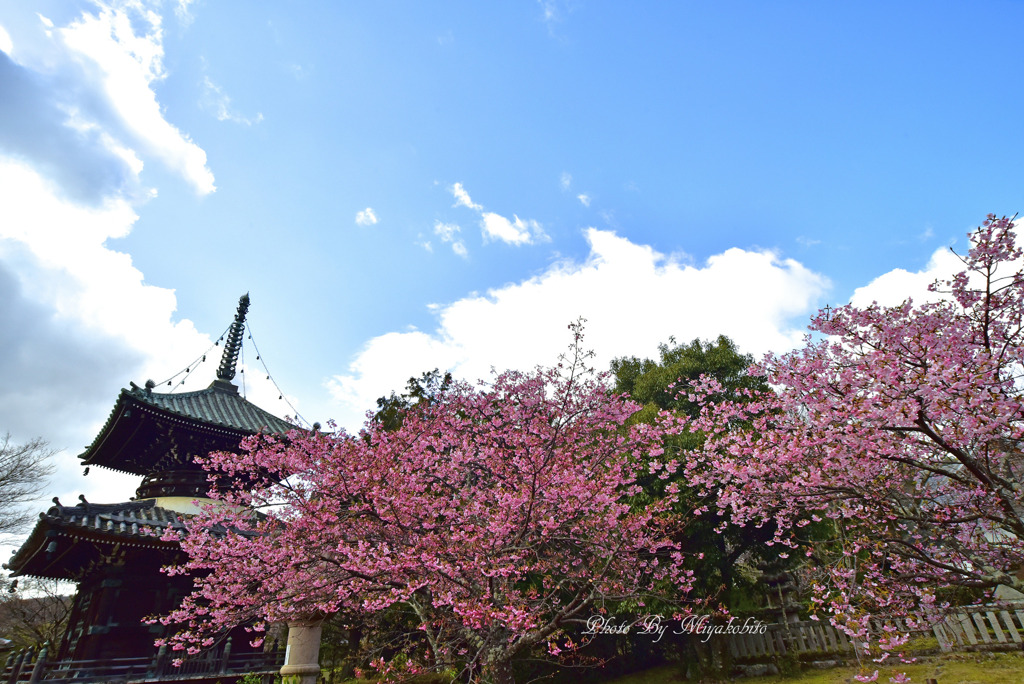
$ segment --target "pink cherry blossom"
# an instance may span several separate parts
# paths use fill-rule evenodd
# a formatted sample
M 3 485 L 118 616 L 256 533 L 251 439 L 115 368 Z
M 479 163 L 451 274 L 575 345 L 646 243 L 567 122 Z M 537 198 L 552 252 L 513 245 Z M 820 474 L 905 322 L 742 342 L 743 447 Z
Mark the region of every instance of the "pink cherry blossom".
M 686 391 L 705 400 L 701 417 L 690 427 L 707 435 L 703 449 L 684 464 L 692 484 L 720 487 L 719 506 L 736 523 L 773 521 L 779 527 L 775 542 L 795 546 L 793 531 L 812 522 L 825 538 L 805 552 L 812 561 L 816 609 L 863 644 L 871 619 L 936 614 L 942 609 L 942 589 L 956 585 L 990 592 L 1000 584 L 1024 590 L 1017 573 L 1024 564 L 1024 374 L 1024 277 L 1011 219 L 991 217 L 973 234 L 962 272 L 931 288 L 948 296 L 937 302 L 860 308 L 849 305 L 816 315 L 804 348 L 782 356 L 769 355 L 750 371 L 764 376 L 774 389 L 749 402 L 707 400 L 722 390 L 708 378 Z M 874 654 L 898 650 L 906 636 L 887 632 L 876 640 Z
M 388 432 L 371 420 L 360 434 L 294 432 L 285 437 L 256 436 L 245 443 L 242 454 L 216 453 L 206 460 L 212 479 L 245 477 L 251 486 L 244 491 L 212 491 L 219 504 L 190 520 L 181 543 L 190 560 L 170 573 L 188 572 L 198 579 L 195 592 L 163 621 L 184 627 L 172 641 L 176 649 L 192 647 L 214 632 L 252 621 L 268 624 L 351 611 L 377 612 L 402 603 L 418 617 L 424 640 L 419 662 L 464 668 L 471 680 L 485 674 L 494 681 L 509 681 L 511 660 L 527 653 L 555 652 L 564 627 L 585 619 L 597 607 L 655 594 L 684 595 L 691 582 L 679 549 L 669 540 L 678 522 L 671 510 L 674 497 L 645 502 L 636 485 L 650 453 L 661 448 L 664 432 L 682 427 L 667 413 L 656 425 L 625 426 L 638 405 L 610 393 L 604 379 L 585 369 L 578 326 L 573 353 L 555 368 L 500 374 L 489 384 L 451 383 L 435 400 L 410 411 L 399 429 Z

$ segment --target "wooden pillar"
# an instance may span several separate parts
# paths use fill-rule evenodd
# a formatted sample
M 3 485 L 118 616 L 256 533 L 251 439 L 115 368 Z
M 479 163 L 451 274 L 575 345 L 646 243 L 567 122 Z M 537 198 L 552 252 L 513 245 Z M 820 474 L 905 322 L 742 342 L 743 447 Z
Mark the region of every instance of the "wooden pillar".
M 322 619 L 289 623 L 286 650 L 285 663 L 281 669 L 282 684 L 315 684 L 320 671 L 318 660 L 322 627 Z

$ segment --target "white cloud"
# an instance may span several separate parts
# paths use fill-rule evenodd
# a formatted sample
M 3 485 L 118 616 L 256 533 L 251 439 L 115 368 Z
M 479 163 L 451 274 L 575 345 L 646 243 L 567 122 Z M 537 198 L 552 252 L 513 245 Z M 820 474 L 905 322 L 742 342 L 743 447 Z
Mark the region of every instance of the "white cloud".
M 71 449 L 63 455 L 55 488 L 60 495 L 70 488 L 89 487 L 85 492 L 98 491 L 113 480 L 105 474 L 71 482 L 78 470 L 73 458 L 100 427 L 120 386 L 168 373 L 167 360 L 189 361 L 212 343 L 208 336 L 198 332 L 189 320 L 174 321 L 176 299 L 173 291 L 148 285 L 128 255 L 106 247 L 105 241 L 128 234 L 138 216 L 125 198 L 108 198 L 98 206 L 83 206 L 63 197 L 57 187 L 23 162 L 0 158 L 0 274 L 4 312 L 14 311 L 19 335 L 4 341 L 5 359 L 15 365 L 2 369 L 6 381 L 0 389 L 0 422 L 23 440 L 43 433 L 55 447 Z
M 162 379 L 177 366 L 199 356 L 213 341 L 189 321 L 177 319 L 175 291 L 147 284 L 129 255 L 107 246 L 109 241 L 127 236 L 136 224 L 138 210 L 156 191 L 141 186 L 143 164 L 156 160 L 169 166 L 202 194 L 214 191 L 214 177 L 206 166 L 206 153 L 167 120 L 153 88 L 164 78 L 161 18 L 146 1 L 126 0 L 122 2 L 100 2 L 62 28 L 39 14 L 47 38 L 16 62 L 0 55 L 0 80 L 4 85 L 10 118 L 0 129 L 0 316 L 0 378 L 0 431 L 9 429 L 18 441 L 41 435 L 63 451 L 51 493 L 72 499 L 81 490 L 92 500 L 120 500 L 137 485 L 137 479 L 96 471 L 83 481 L 75 457 L 101 427 L 118 392 L 129 380 Z M 190 376 L 189 387 L 203 386 L 201 377 Z M 229 321 L 234 302 L 227 303 L 225 324 Z M 257 382 L 249 390 L 259 395 Z
M 260 112 L 254 117 L 247 117 L 234 110 L 231 106 L 231 98 L 206 75 L 203 85 L 203 93 L 200 103 L 203 108 L 212 112 L 219 121 L 228 121 L 249 126 L 263 121 L 263 116 Z
M 541 10 L 541 17 L 548 30 L 550 36 L 556 37 L 555 27 L 564 19 L 564 16 L 572 12 L 573 8 L 572 4 L 561 0 L 538 0 Z
M 444 243 L 450 243 L 453 251 L 457 255 L 464 258 L 468 258 L 468 251 L 463 241 L 457 237 L 461 230 L 460 225 L 435 221 L 434 232 Z
M 445 223 L 440 221 L 436 221 L 434 227 L 434 233 L 440 237 L 445 242 L 451 242 L 461 229 L 457 224 Z
M 868 284 L 855 290 L 850 300 L 855 306 L 864 307 L 876 302 L 884 306 L 894 306 L 900 304 L 909 297 L 916 303 L 922 303 L 928 301 L 937 301 L 943 298 L 942 294 L 929 292 L 927 287 L 937 279 L 947 279 L 963 269 L 963 264 L 956 255 L 951 252 L 947 246 L 934 251 L 926 267 L 922 271 L 912 272 L 898 268 L 879 276 Z
M 473 202 L 468 193 L 461 184 L 457 182 L 449 189 L 456 200 L 454 207 L 464 206 L 477 212 L 481 215 L 480 225 L 485 242 L 491 240 L 496 240 L 515 245 L 531 244 L 550 240 L 540 223 L 533 219 L 523 220 L 514 214 L 512 220 L 493 212 L 485 212 L 483 206 Z
M 513 220 L 491 212 L 483 212 L 480 224 L 485 239 L 498 240 L 514 245 L 530 244 L 539 241 L 544 241 L 548 239 L 541 225 L 535 220 L 523 220 L 513 214 Z
M 450 188 L 450 192 L 452 193 L 456 200 L 454 207 L 463 206 L 476 211 L 480 211 L 483 209 L 482 205 L 474 203 L 467 192 L 466 192 L 461 183 L 457 182 Z
M 3 219 L 0 223 L 0 255 L 9 263 L 35 264 L 28 269 L 36 275 L 47 274 L 44 280 L 32 281 L 24 269 L 19 276 L 40 303 L 51 304 L 58 317 L 73 318 L 99 333 L 115 337 L 135 349 L 149 351 L 154 359 L 185 358 L 182 347 L 192 347 L 198 335 L 190 322 L 171 323 L 176 304 L 174 291 L 145 284 L 143 274 L 133 266 L 129 255 L 109 249 L 105 244 L 108 239 L 123 237 L 131 231 L 138 215 L 125 199 L 109 199 L 98 207 L 84 207 L 59 196 L 55 187 L 26 165 L 16 161 L 0 159 L 0 204 L 3 208 Z M 27 250 L 32 258 L 16 257 Z
M 11 55 L 13 51 L 13 42 L 9 34 L 4 27 L 0 24 L 0 50 L 8 55 Z
M 590 207 L 591 203 L 591 197 L 585 193 L 583 194 L 578 194 L 577 199 L 586 207 Z
M 191 13 L 190 7 L 196 0 L 178 0 L 174 10 L 176 16 L 181 24 L 187 27 L 193 22 L 194 18 Z
M 567 261 L 555 264 L 536 277 L 430 309 L 439 321 L 435 331 L 394 332 L 369 340 L 344 373 L 335 374 L 327 384 L 337 403 L 339 423 L 351 428 L 361 424 L 362 412 L 374 406 L 376 398 L 403 388 L 407 379 L 436 367 L 470 380 L 487 376 L 490 369 L 523 368 L 553 363 L 568 344 L 567 325 L 581 315 L 587 319 L 587 344 L 598 352 L 597 367 L 605 367 L 616 356 L 657 354 L 657 345 L 672 336 L 684 341 L 727 334 L 746 352 L 760 354 L 768 350 L 784 351 L 801 344 L 805 320 L 829 286 L 827 278 L 770 251 L 729 250 L 696 267 L 610 232 L 591 228 L 584 231 L 591 250 L 584 262 Z
M 54 416 L 44 432 L 59 447 L 81 448 L 83 439 L 90 438 L 110 407 L 92 405 L 84 399 L 97 382 L 78 383 L 82 389 L 62 391 L 97 368 L 104 368 L 102 391 L 112 397 L 128 380 L 166 372 L 167 359 L 189 359 L 210 340 L 187 321 L 174 321 L 176 299 L 173 291 L 148 285 L 128 255 L 108 247 L 106 241 L 127 236 L 137 220 L 136 208 L 156 193 L 139 182 L 145 160 L 155 157 L 181 172 L 183 177 L 202 193 L 214 191 L 213 177 L 205 165 L 205 153 L 165 119 L 152 87 L 164 77 L 161 16 L 143 1 L 100 2 L 62 28 L 38 14 L 49 39 L 28 55 L 28 63 L 0 60 L 0 76 L 9 92 L 13 114 L 0 136 L 0 254 L 0 272 L 6 305 L 29 335 L 8 339 L 3 348 L 24 347 L 24 362 L 18 371 L 49 377 L 66 366 L 66 376 L 27 390 L 31 383 L 10 382 L 0 388 L 0 423 L 25 432 L 23 439 L 44 433 L 39 420 Z M 91 361 L 69 365 L 40 356 L 38 349 L 61 350 L 51 355 Z M 17 371 L 8 369 L 0 374 L 8 378 Z M 104 363 L 91 360 L 106 355 Z
M 571 187 L 572 181 L 572 176 L 567 172 L 562 172 L 560 179 L 560 186 L 563 191 L 567 191 Z
M 558 9 L 556 3 L 551 0 L 538 0 L 542 10 L 542 17 L 545 22 L 550 22 L 558 20 L 559 16 Z
M 116 6 L 98 3 L 98 14 L 86 14 L 57 32 L 63 44 L 110 108 L 125 135 L 146 153 L 154 156 L 183 176 L 201 195 L 215 191 L 214 175 L 207 167 L 206 153 L 185 134 L 167 121 L 152 86 L 164 78 L 162 34 L 162 19 L 158 13 L 138 1 Z
M 379 220 L 375 212 L 371 207 L 367 207 L 367 208 L 357 213 L 355 219 L 356 224 L 363 226 L 371 226 L 377 224 Z

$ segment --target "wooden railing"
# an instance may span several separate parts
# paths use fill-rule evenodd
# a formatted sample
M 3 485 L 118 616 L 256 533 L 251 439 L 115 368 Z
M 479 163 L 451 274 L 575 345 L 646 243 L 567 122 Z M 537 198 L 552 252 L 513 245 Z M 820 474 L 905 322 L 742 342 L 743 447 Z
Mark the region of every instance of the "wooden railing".
M 768 656 L 813 652 L 828 653 L 839 653 L 853 650 L 853 646 L 849 638 L 842 632 L 827 624 L 812 621 L 778 623 L 766 625 L 763 633 L 734 634 L 730 636 L 729 648 L 734 657 L 745 658 L 757 658 Z
M 948 652 L 955 650 L 1024 650 L 1024 605 L 1013 606 L 972 606 L 955 609 L 941 621 L 914 629 L 909 628 L 904 620 L 896 620 L 893 624 L 899 634 L 910 634 L 912 638 L 934 636 L 941 651 Z M 767 625 L 763 633 L 734 634 L 730 636 L 729 648 L 734 657 L 753 658 L 794 653 L 846 654 L 853 651 L 855 644 L 846 634 L 823 621 L 802 621 Z M 870 632 L 875 636 L 883 634 L 884 628 L 882 621 L 872 621 Z
M 933 631 L 943 651 L 978 648 L 1004 650 L 1024 648 L 1024 610 L 1024 606 L 1017 605 L 1004 607 L 973 607 L 950 615 L 934 627 Z
M 151 658 L 142 657 L 94 660 L 74 660 L 52 661 L 48 660 L 48 648 L 44 647 L 36 654 L 32 648 L 9 655 L 0 676 L 0 684 L 89 684 L 97 682 L 146 682 L 152 684 L 163 682 L 184 682 L 223 675 L 231 678 L 250 673 L 275 674 L 283 664 L 284 653 L 275 647 L 263 652 L 251 653 L 232 653 L 230 637 L 222 646 L 188 658 L 176 666 L 173 662 L 176 656 L 163 647 Z

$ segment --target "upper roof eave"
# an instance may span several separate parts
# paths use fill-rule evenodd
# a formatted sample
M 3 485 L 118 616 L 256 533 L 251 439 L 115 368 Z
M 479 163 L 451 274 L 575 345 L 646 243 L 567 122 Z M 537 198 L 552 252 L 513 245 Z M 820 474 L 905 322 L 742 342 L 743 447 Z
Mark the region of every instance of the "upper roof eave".
M 157 393 L 148 388 L 142 388 L 131 382 L 131 389 L 122 389 L 107 420 L 94 440 L 79 457 L 83 464 L 117 468 L 113 465 L 95 461 L 96 457 L 102 450 L 104 444 L 114 431 L 119 421 L 123 419 L 132 405 L 141 405 L 151 412 L 168 415 L 191 424 L 194 429 L 222 434 L 226 433 L 238 435 L 239 441 L 244 437 L 262 432 L 283 434 L 298 427 L 262 409 L 239 395 L 234 385 L 217 380 L 204 390 L 173 394 Z

